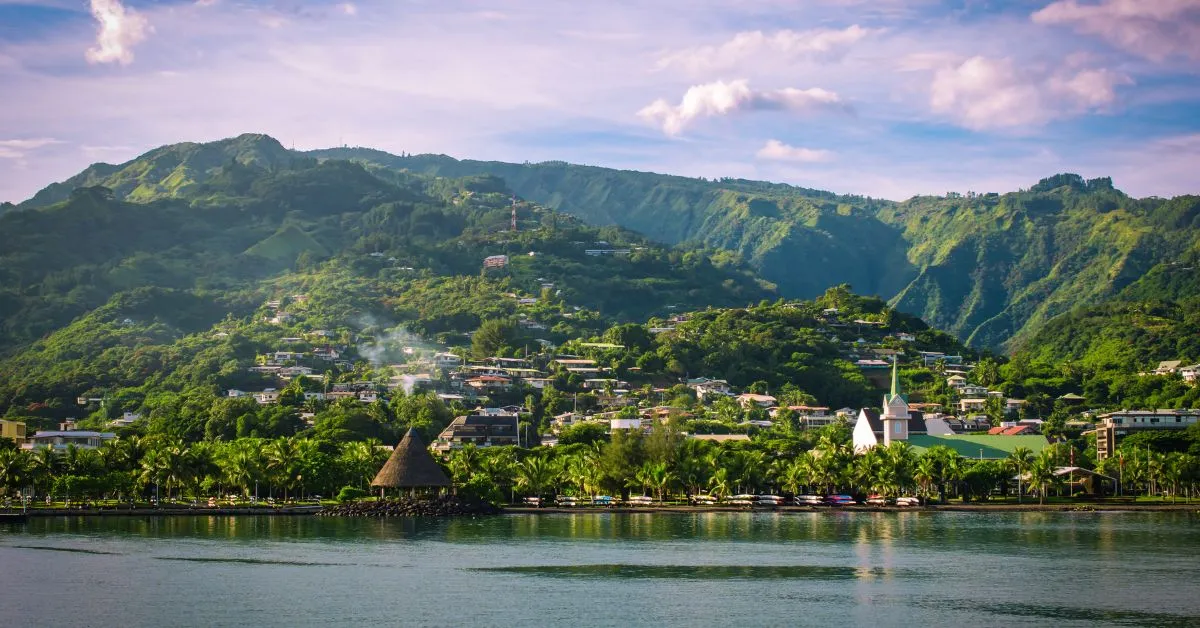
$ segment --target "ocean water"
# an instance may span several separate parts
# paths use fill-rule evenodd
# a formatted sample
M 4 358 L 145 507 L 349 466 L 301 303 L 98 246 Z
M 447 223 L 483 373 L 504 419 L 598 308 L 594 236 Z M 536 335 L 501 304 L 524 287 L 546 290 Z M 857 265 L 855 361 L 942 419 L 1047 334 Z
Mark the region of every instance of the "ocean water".
M 1200 626 L 1200 513 L 819 513 L 575 514 L 521 515 L 449 520 L 379 520 L 300 517 L 54 518 L 0 526 L 0 626 L 325 626 L 329 625 L 510 626 L 793 626 L 798 625 L 947 626 Z

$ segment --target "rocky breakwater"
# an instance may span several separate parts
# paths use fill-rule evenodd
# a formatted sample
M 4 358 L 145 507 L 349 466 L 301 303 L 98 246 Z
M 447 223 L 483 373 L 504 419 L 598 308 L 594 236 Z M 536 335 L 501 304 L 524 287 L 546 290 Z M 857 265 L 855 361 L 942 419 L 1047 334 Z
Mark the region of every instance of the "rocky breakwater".
M 453 496 L 441 496 L 443 497 L 386 499 L 377 501 L 356 501 L 326 508 L 315 514 L 319 516 L 366 517 L 438 517 L 492 515 L 500 514 L 500 508 L 483 501 L 464 500 Z

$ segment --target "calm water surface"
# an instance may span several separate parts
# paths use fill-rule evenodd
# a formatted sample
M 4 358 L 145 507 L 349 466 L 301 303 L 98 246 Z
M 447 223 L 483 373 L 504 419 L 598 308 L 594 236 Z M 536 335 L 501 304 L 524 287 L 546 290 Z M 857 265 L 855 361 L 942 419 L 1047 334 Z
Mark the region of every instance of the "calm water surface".
M 374 520 L 301 517 L 78 518 L 36 519 L 25 525 L 0 525 L 0 626 L 434 625 L 520 626 L 558 624 L 641 626 L 782 625 L 1057 625 L 1200 626 L 1200 515 L 1189 513 L 716 513 L 708 514 L 644 514 L 517 515 L 467 520 Z

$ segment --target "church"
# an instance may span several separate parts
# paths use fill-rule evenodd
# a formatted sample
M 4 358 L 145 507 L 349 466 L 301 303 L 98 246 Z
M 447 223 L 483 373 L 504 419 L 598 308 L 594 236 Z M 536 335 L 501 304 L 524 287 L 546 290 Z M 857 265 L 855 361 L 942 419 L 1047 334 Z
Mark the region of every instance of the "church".
M 884 395 L 881 414 L 871 409 L 863 409 L 859 412 L 853 432 L 853 444 L 855 453 L 861 453 L 881 443 L 886 446 L 895 441 L 907 441 L 911 435 L 923 435 L 928 433 L 922 412 L 910 411 L 907 400 L 899 391 L 898 372 L 897 361 L 893 360 L 890 393 Z

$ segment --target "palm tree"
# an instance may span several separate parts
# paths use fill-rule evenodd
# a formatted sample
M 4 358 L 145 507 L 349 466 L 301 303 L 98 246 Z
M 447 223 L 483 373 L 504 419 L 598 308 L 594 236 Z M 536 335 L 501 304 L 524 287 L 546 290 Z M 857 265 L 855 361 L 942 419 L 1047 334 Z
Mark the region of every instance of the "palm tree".
M 377 448 L 379 441 L 371 439 L 367 441 L 357 441 L 345 443 L 342 447 L 339 462 L 348 472 L 350 481 L 357 484 L 359 488 L 365 489 L 368 481 L 377 473 L 383 462 Z M 454 465 L 454 457 L 451 461 L 451 468 L 456 480 L 460 482 L 465 482 L 470 473 L 460 476 Z M 472 444 L 468 448 L 475 449 Z
M 251 445 L 239 442 L 225 450 L 222 459 L 222 467 L 226 480 L 230 486 L 237 487 L 242 490 L 243 495 L 249 496 L 250 487 L 254 485 L 261 473 L 263 466 L 261 458 L 256 448 Z
M 28 479 L 31 466 L 30 457 L 26 451 L 17 449 L 0 450 L 0 494 L 6 494 L 9 489 L 17 493 Z
M 1030 482 L 1039 486 L 1039 504 L 1044 504 L 1044 499 L 1048 484 L 1052 482 L 1055 478 L 1054 472 L 1056 467 L 1053 461 L 1053 455 L 1044 451 L 1042 455 L 1038 456 L 1032 463 L 1029 468 Z
M 555 466 L 542 457 L 536 456 L 530 456 L 517 465 L 515 481 L 517 485 L 535 496 L 540 496 L 548 487 L 554 483 L 560 472 Z
M 716 470 L 710 477 L 708 481 L 708 489 L 710 494 L 719 499 L 729 494 L 729 489 L 728 470 L 722 467 Z
M 802 486 L 806 484 L 808 472 L 803 461 L 803 457 L 797 457 L 784 467 L 779 477 L 780 485 L 784 491 L 793 495 L 798 495 Z
M 36 490 L 39 484 L 45 489 L 45 493 L 49 494 L 55 477 L 61 471 L 61 464 L 58 455 L 48 447 L 35 450 L 30 461 L 33 482 Z
M 923 455 L 919 460 L 914 473 L 914 479 L 920 484 L 922 493 L 926 496 L 929 496 L 933 484 L 940 476 L 939 462 L 935 456 Z
M 302 459 L 300 441 L 294 437 L 289 438 L 280 438 L 269 442 L 264 451 L 266 458 L 266 468 L 272 483 L 284 488 L 284 501 L 288 501 L 291 489 L 295 487 L 300 480 Z
M 1018 502 L 1020 503 L 1022 497 L 1023 489 L 1022 483 L 1025 472 L 1033 462 L 1034 457 L 1032 452 L 1029 448 L 1022 446 L 1018 446 L 1013 449 L 1007 460 L 1008 465 L 1011 470 L 1016 472 L 1018 480 Z
M 647 463 L 643 468 L 646 474 L 647 484 L 657 492 L 658 500 L 661 503 L 664 499 L 664 495 L 675 478 L 674 474 L 668 470 L 666 462 L 660 462 L 656 463 Z

